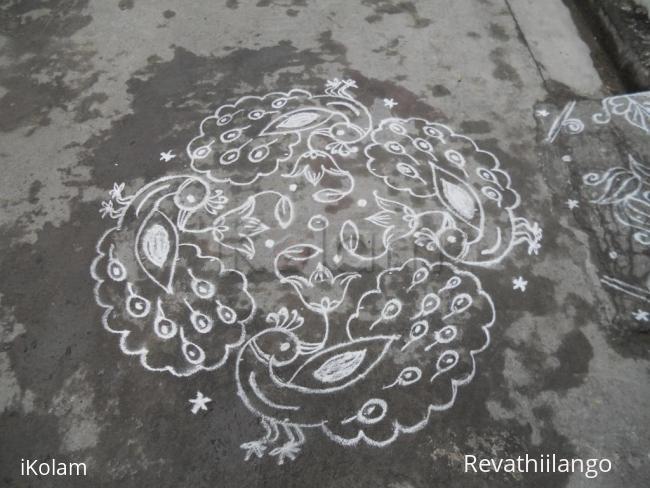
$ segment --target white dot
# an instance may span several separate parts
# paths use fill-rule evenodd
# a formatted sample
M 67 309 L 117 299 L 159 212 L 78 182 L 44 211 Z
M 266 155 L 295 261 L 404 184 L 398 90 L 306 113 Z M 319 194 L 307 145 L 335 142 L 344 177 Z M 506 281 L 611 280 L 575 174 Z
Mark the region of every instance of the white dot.
M 340 129 L 336 131 L 336 135 L 340 136 L 344 135 L 344 130 Z
M 365 207 L 367 204 L 367 200 L 363 199 L 359 199 L 357 203 L 359 207 Z
M 565 155 L 562 157 L 562 161 L 567 162 L 567 163 L 572 161 L 572 157 L 569 155 Z
M 196 200 L 195 196 L 193 195 L 187 195 L 187 201 L 191 203 L 194 203 Z
M 334 255 L 333 258 L 334 263 L 338 264 L 342 259 L 342 257 L 341 256 L 337 254 L 338 255 Z
M 270 248 L 274 246 L 275 242 L 273 240 L 269 239 L 265 241 L 265 246 L 268 248 Z
M 297 186 L 296 184 L 292 184 L 289 186 L 289 190 L 293 192 L 295 192 L 297 190 Z

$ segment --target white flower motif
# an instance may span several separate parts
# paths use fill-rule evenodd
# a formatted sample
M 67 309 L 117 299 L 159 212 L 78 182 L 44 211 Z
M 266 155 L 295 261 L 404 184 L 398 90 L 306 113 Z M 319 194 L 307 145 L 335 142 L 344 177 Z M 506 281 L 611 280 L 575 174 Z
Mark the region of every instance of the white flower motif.
M 520 290 L 525 293 L 528 282 L 529 281 L 525 280 L 522 276 L 517 277 L 517 278 L 512 280 L 513 286 L 513 290 Z
M 207 403 L 212 402 L 212 399 L 202 394 L 202 392 L 198 391 L 194 399 L 190 399 L 189 402 L 193 405 L 191 409 L 192 414 L 196 415 L 199 411 L 203 410 L 207 411 Z
M 177 157 L 176 156 L 170 149 L 169 151 L 163 152 L 160 153 L 160 160 L 166 162 L 168 162 Z
M 566 204 L 569 209 L 572 210 L 579 207 L 579 201 L 574 199 L 571 199 L 567 200 Z
M 112 200 L 110 201 L 105 201 L 101 202 L 101 207 L 99 211 L 101 218 L 105 218 L 106 216 L 113 217 L 115 211 Z
M 384 98 L 383 100 L 384 106 L 390 109 L 392 109 L 399 104 L 393 100 L 395 99 L 391 98 Z
M 122 198 L 123 194 L 122 193 L 125 187 L 125 183 L 119 183 L 121 184 L 114 183 L 113 188 L 114 189 L 110 190 L 109 194 L 112 199 L 118 200 Z

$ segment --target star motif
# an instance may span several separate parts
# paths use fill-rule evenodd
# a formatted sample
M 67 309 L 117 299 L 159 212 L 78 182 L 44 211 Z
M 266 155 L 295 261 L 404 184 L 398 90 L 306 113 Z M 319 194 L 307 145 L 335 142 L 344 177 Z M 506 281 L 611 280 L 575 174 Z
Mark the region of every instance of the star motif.
M 197 391 L 196 397 L 194 399 L 190 399 L 189 402 L 193 404 L 191 410 L 192 414 L 197 414 L 201 410 L 207 410 L 207 403 L 213 401 L 208 397 L 204 396 L 201 391 Z
M 394 108 L 394 107 L 399 104 L 393 100 L 395 99 L 391 98 L 384 98 L 383 100 L 384 106 L 390 109 Z
M 566 204 L 570 210 L 572 210 L 579 207 L 579 201 L 574 199 L 571 199 L 567 200 Z
M 538 110 L 534 113 L 539 117 L 544 118 L 548 116 L 549 114 L 549 112 L 545 109 L 541 109 L 539 110 Z
M 646 311 L 639 309 L 637 311 L 632 313 L 632 314 L 635 319 L 636 320 L 640 322 L 649 322 L 650 320 L 650 313 Z
M 160 160 L 166 162 L 168 162 L 175 158 L 176 156 L 170 149 L 169 151 L 160 153 Z
M 513 286 L 513 290 L 520 290 L 523 292 L 525 292 L 528 282 L 529 281 L 525 280 L 521 275 L 517 278 L 512 280 Z

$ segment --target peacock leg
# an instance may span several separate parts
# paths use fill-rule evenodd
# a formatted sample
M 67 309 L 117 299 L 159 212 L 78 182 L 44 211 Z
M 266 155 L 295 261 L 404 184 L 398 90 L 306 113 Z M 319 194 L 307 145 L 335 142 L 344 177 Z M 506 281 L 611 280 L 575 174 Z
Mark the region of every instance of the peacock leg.
M 277 456 L 278 465 L 282 465 L 286 459 L 293 461 L 301 450 L 301 446 L 305 440 L 304 435 L 299 427 L 291 424 L 282 424 L 283 427 L 288 439 L 283 445 L 271 450 L 270 455 Z
M 528 254 L 537 254 L 539 249 L 541 246 L 540 242 L 542 238 L 542 230 L 537 221 L 531 224 L 526 218 L 514 218 L 514 232 L 515 244 L 525 243 L 528 244 Z
M 279 430 L 276 422 L 263 419 L 262 418 L 261 423 L 265 430 L 265 436 L 262 438 L 257 440 L 244 443 L 240 447 L 246 450 L 245 461 L 249 460 L 253 454 L 258 458 L 261 458 L 266 450 L 269 444 L 273 444 L 279 438 Z

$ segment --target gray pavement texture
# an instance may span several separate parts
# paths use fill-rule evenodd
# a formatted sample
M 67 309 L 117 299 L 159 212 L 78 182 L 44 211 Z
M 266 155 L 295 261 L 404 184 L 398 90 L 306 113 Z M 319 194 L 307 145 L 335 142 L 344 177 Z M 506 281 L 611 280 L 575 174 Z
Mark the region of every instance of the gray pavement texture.
M 650 262 L 650 95 L 612 98 L 622 86 L 561 0 L 310 1 L 29 1 L 4 1 L 0 6 L 0 226 L 0 487 L 134 487 L 646 487 L 650 478 L 649 342 Z M 502 458 L 526 454 L 612 459 L 612 471 L 589 480 L 579 473 L 463 473 L 463 455 Z M 89 474 L 84 478 L 21 477 L 20 458 L 86 462 Z M 226 152 L 245 138 L 249 156 Z M 190 402 L 200 392 L 211 399 L 204 410 Z M 246 445 L 264 436 L 265 426 L 279 438 Z M 203 124 L 220 105 L 237 103 Z
M 600 38 L 600 42 L 620 71 L 628 86 L 632 91 L 647 90 L 650 86 L 650 19 L 648 15 L 648 7 L 650 3 L 646 0 L 641 1 L 633 0 L 588 0 L 575 3 L 592 27 L 595 36 Z

